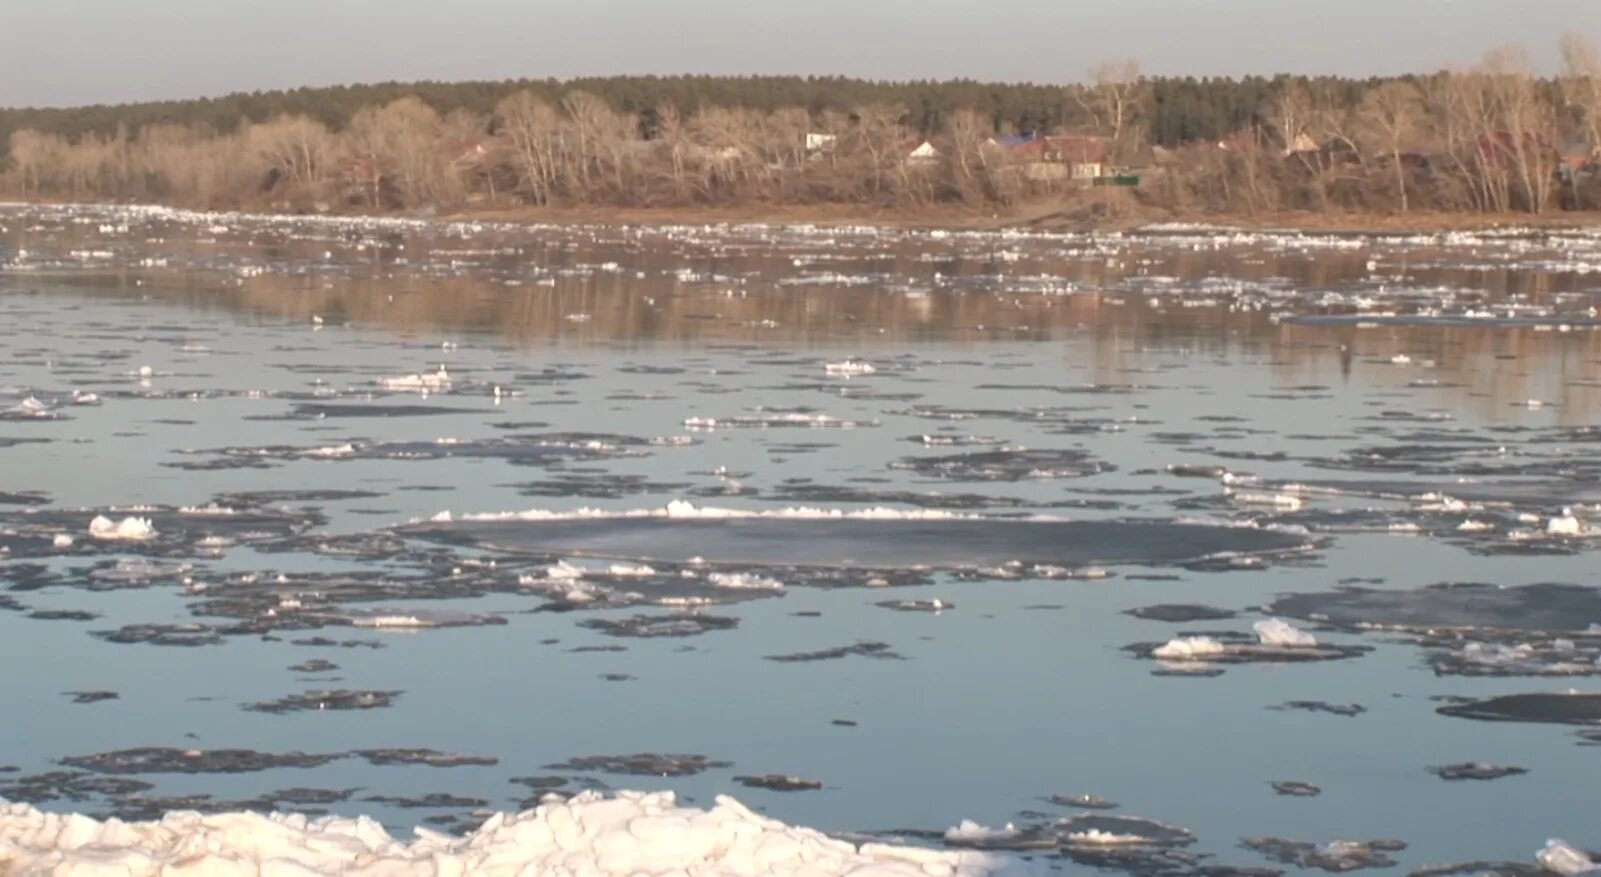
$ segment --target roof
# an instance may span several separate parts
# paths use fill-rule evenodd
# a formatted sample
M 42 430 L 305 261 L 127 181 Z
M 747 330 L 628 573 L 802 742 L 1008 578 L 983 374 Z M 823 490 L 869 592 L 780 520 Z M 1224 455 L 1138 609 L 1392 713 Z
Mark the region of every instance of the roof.
M 1054 161 L 1068 163 L 1106 163 L 1110 156 L 1110 142 L 1105 138 L 1086 135 L 1060 135 L 1028 139 L 1011 146 L 1013 153 L 1034 161 Z

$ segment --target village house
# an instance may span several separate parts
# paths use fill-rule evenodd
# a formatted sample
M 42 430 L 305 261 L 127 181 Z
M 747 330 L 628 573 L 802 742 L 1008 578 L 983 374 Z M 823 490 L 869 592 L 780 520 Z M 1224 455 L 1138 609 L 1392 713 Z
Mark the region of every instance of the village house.
M 1303 153 L 1315 153 L 1321 149 L 1321 145 L 1304 131 L 1296 135 L 1285 147 L 1283 155 L 1287 157 Z
M 837 135 L 817 132 L 808 132 L 805 137 L 805 151 L 808 158 L 814 158 L 819 156 L 833 153 L 836 149 L 838 140 Z
M 919 142 L 906 144 L 904 162 L 910 166 L 928 166 L 937 162 L 942 154 L 930 141 L 924 140 Z
M 1030 135 L 1004 138 L 1001 143 L 1008 151 L 1016 167 L 1020 168 L 1025 179 L 1034 182 L 1048 182 L 1070 180 L 1086 185 L 1110 172 L 1110 143 L 1106 138 L 1075 134 L 1071 135 L 1041 136 Z

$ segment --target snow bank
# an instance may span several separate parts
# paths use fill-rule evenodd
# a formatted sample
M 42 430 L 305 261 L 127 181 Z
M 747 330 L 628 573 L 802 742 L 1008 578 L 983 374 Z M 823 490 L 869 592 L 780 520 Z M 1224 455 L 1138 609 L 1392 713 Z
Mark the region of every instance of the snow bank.
M 677 807 L 673 793 L 620 792 L 612 799 L 587 791 L 566 802 L 553 802 L 519 814 L 497 813 L 472 834 L 461 839 L 420 827 L 413 842 L 394 840 L 372 819 L 289 815 L 168 813 L 160 822 L 132 823 L 42 812 L 26 805 L 0 803 L 0 868 L 21 874 L 216 875 L 495 875 L 542 874 L 587 875 L 679 874 L 688 877 L 755 877 L 761 875 L 884 877 L 968 877 L 1026 870 L 1018 860 L 972 851 L 946 851 L 880 844 L 856 845 L 757 815 L 730 797 L 720 796 L 710 810 Z

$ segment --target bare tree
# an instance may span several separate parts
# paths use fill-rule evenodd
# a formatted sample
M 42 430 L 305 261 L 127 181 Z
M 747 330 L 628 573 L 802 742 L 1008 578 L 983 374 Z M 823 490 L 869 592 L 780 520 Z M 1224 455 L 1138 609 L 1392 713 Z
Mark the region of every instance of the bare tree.
M 1095 119 L 1097 126 L 1110 137 L 1113 162 L 1118 161 L 1134 145 L 1128 140 L 1136 122 L 1139 109 L 1148 91 L 1148 84 L 1142 76 L 1139 61 L 1130 59 L 1099 63 L 1089 71 L 1091 84 L 1087 88 L 1075 90 L 1074 94 L 1081 107 Z
M 995 132 L 990 118 L 973 109 L 961 109 L 950 115 L 946 128 L 947 151 L 955 190 L 959 197 L 970 203 L 995 198 L 996 192 L 991 143 Z
M 517 180 L 529 200 L 536 204 L 549 204 L 557 184 L 563 128 L 565 124 L 554 107 L 531 92 L 524 90 L 515 93 L 502 100 L 496 107 L 501 136 L 506 142 L 513 159 Z
M 1368 91 L 1363 99 L 1359 112 L 1364 121 L 1363 129 L 1364 139 L 1388 154 L 1401 212 L 1407 212 L 1409 208 L 1405 169 L 1402 158 L 1403 150 L 1417 134 L 1423 113 L 1421 95 L 1416 86 L 1404 80 L 1388 82 Z

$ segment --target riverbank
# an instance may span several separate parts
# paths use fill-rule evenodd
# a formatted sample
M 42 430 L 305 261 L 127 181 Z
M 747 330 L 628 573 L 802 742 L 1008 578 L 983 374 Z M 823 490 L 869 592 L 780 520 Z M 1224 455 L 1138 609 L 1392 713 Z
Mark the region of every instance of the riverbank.
M 1033 202 L 1004 208 L 945 204 L 884 207 L 858 204 L 756 204 L 656 207 L 578 206 L 472 206 L 434 212 L 401 211 L 335 210 L 317 215 L 368 216 L 540 224 L 669 225 L 747 224 L 846 226 L 917 229 L 986 230 L 1010 229 L 1065 232 L 1130 232 L 1158 225 L 1191 225 L 1292 233 L 1347 234 L 1423 234 L 1500 229 L 1534 229 L 1549 230 L 1601 228 L 1601 211 L 1559 211 L 1542 214 L 1417 211 L 1410 212 L 1290 211 L 1239 212 L 1176 210 L 1140 204 L 1123 193 L 1097 194 L 1080 198 Z M 294 214 L 280 206 L 253 204 L 232 209 L 239 212 Z M 15 203 L 72 203 L 51 201 L 10 202 Z
M 1099 201 L 1068 204 L 1036 204 L 1001 210 L 942 205 L 875 209 L 856 205 L 754 205 L 735 207 L 628 208 L 588 207 L 469 209 L 448 214 L 462 218 L 533 223 L 670 224 L 735 223 L 849 225 L 907 228 L 944 228 L 968 230 L 1030 229 L 1046 231 L 1131 231 L 1151 225 L 1180 223 L 1265 230 L 1355 234 L 1366 233 L 1426 233 L 1512 228 L 1560 229 L 1601 227 L 1601 212 L 1563 212 L 1538 215 L 1455 212 L 1415 212 L 1409 213 L 1280 211 L 1249 213 L 1178 211 L 1140 206 L 1098 209 Z

